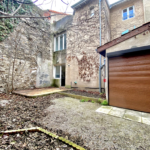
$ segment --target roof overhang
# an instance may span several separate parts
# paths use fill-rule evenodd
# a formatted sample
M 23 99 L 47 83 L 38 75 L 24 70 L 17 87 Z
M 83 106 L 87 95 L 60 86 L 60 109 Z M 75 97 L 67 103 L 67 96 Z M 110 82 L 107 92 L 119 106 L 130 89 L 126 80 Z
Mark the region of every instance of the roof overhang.
M 76 9 L 87 2 L 88 1 L 90 0 L 81 0 L 75 4 L 71 6 L 71 8 Z
M 79 2 L 76 3 L 77 3 L 71 6 L 72 9 L 76 9 L 87 3 L 88 1 L 90 1 L 90 0 L 80 0 Z M 106 0 L 107 3 L 110 8 L 108 0 Z M 91 1 L 93 1 L 91 0 Z M 101 1 L 101 0 L 100 0 Z
M 150 22 L 147 23 L 135 29 L 124 35 L 122 35 L 122 36 L 107 43 L 97 48 L 97 52 L 104 56 L 105 52 L 105 50 L 109 48 L 122 42 L 126 40 L 132 38 L 130 37 L 135 37 L 135 36 L 144 32 L 145 31 L 150 30 Z
M 130 0 L 120 0 L 110 5 L 110 10 L 113 6 L 114 7 L 122 3 L 129 1 Z

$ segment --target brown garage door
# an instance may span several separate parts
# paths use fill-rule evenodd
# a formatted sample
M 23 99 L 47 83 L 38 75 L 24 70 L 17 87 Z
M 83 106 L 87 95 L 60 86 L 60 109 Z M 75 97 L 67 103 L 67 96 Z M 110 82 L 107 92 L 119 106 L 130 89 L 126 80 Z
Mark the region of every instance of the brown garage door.
M 110 58 L 109 59 L 109 105 L 125 108 L 142 111 L 146 112 L 150 112 L 150 53 L 149 51 L 147 52 L 140 52 L 132 53 L 121 56 Z

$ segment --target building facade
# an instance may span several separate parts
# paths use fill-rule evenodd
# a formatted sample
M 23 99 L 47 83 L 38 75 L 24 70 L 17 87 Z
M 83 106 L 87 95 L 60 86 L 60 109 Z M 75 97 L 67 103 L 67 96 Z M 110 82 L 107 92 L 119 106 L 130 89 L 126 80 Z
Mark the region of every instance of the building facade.
M 40 36 L 38 38 L 32 33 L 26 31 L 25 29 L 22 38 L 26 40 L 24 40 L 22 48 L 26 48 L 29 52 L 33 49 L 32 46 L 34 42 L 36 44 L 34 48 L 36 52 L 34 56 L 36 63 L 35 67 L 29 64 L 22 72 L 23 74 L 20 78 L 15 80 L 16 85 L 15 89 L 19 88 L 40 87 L 48 87 L 52 85 L 55 80 L 58 86 L 62 86 L 78 88 L 91 88 L 98 89 L 100 84 L 102 89 L 107 90 L 107 69 L 105 66 L 105 54 L 106 53 L 102 54 L 101 60 L 99 55 L 97 55 L 97 49 L 100 45 L 104 45 L 120 36 L 124 36 L 125 34 L 147 22 L 150 21 L 149 16 L 150 13 L 149 8 L 150 4 L 149 0 L 121 0 L 111 5 L 108 4 L 107 0 L 81 0 L 76 4 L 71 7 L 74 9 L 74 15 L 70 15 L 58 12 L 50 11 L 44 12 L 44 16 L 54 14 L 57 16 L 49 18 L 50 24 L 44 21 L 37 21 L 37 23 L 32 22 L 30 23 L 24 20 L 25 27 L 30 31 L 30 27 L 32 30 L 32 25 L 28 26 L 26 25 L 33 24 L 37 24 L 37 29 L 35 29 L 34 33 L 39 33 Z M 6 77 L 10 68 L 6 67 L 8 62 L 7 61 L 4 66 L 1 66 L 1 70 Z M 6 40 L 0 44 L 1 48 L 1 54 L 3 49 L 7 49 L 8 45 Z M 2 75 L 1 76 L 0 85 L 2 91 L 4 91 L 6 85 L 4 82 Z M 101 72 L 100 74 L 99 68 L 101 68 Z M 33 76 L 32 80 L 29 79 Z M 35 41 L 35 36 L 37 40 Z M 55 14 L 59 14 L 58 16 Z M 16 33 L 14 32 L 12 35 Z M 28 72 L 30 69 L 30 73 Z

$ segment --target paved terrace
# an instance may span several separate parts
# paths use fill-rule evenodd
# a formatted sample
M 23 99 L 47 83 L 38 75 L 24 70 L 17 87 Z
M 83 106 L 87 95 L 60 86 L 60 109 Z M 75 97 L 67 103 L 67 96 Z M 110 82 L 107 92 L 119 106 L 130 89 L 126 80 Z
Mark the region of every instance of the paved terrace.
M 13 93 L 24 96 L 28 97 L 32 97 L 43 96 L 48 95 L 54 93 L 62 92 L 63 91 L 69 90 L 71 89 L 59 88 L 43 88 L 41 89 L 34 89 L 30 90 L 32 89 L 28 90 L 22 90 L 14 91 Z

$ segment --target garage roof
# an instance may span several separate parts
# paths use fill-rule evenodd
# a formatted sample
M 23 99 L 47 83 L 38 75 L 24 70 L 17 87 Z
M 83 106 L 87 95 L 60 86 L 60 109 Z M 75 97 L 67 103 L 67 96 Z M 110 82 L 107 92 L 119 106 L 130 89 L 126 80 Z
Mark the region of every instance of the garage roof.
M 104 56 L 105 54 L 105 50 L 109 48 L 122 42 L 128 39 L 130 39 L 130 38 L 142 33 L 145 31 L 150 30 L 150 22 L 149 22 L 145 24 L 144 24 L 141 26 L 131 31 L 126 34 L 122 35 L 122 36 L 115 39 L 97 48 L 97 52 Z

